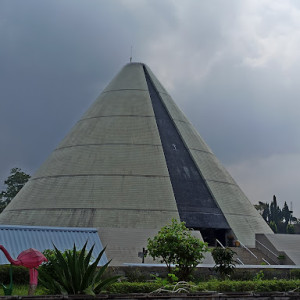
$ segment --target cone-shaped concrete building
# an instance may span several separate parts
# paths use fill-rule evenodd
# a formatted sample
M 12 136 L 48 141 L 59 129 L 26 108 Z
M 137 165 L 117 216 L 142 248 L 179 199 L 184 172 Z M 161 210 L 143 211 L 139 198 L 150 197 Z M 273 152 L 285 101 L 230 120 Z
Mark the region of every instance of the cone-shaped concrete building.
M 131 262 L 136 261 L 136 250 L 145 247 L 147 238 L 173 218 L 185 221 L 187 226 L 199 230 L 204 240 L 212 243 L 216 237 L 225 243 L 226 235 L 231 234 L 248 246 L 255 246 L 255 233 L 271 233 L 270 229 L 233 179 L 220 163 L 148 67 L 140 63 L 130 63 L 121 70 L 40 168 L 0 216 L 0 224 L 79 227 L 98 227 L 103 244 L 108 244 L 108 257 L 119 257 L 120 261 Z M 132 256 L 123 253 L 132 251 Z

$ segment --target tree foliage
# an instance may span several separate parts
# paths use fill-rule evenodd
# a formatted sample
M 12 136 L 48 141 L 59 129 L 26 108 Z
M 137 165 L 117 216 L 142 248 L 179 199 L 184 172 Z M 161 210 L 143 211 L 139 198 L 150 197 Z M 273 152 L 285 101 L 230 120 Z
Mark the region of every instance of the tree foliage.
M 295 232 L 295 228 L 293 224 L 288 224 L 286 230 L 287 233 L 290 234 L 294 234 Z
M 30 179 L 30 175 L 29 175 L 25 173 L 19 168 L 12 168 L 10 172 L 10 176 L 3 182 L 6 186 L 6 190 L 2 191 L 0 194 L 1 203 L 0 204 L 0 211 L 1 213 L 4 209 L 18 193 L 29 179 Z
M 204 258 L 204 253 L 208 251 L 207 243 L 202 242 L 201 240 L 193 236 L 190 229 L 186 228 L 184 221 L 179 223 L 176 219 L 172 219 L 172 224 L 163 227 L 153 239 L 148 238 L 148 253 L 154 260 L 158 259 L 168 267 L 169 273 L 173 273 L 172 265 L 174 265 L 175 269 L 174 271 L 180 280 L 187 280 L 195 268 Z
M 216 264 L 214 267 L 215 271 L 220 274 L 223 279 L 225 279 L 225 277 L 229 277 L 234 272 L 235 266 L 235 262 L 234 258 L 233 258 L 236 253 L 231 249 L 227 247 L 225 248 L 217 247 L 212 250 L 212 255 L 214 260 Z
M 273 232 L 276 233 L 278 232 L 278 228 L 276 223 L 274 222 L 276 221 L 270 221 L 269 225 Z
M 293 217 L 292 212 L 285 201 L 283 208 L 281 210 L 277 202 L 276 196 L 274 194 L 272 202 L 269 204 L 270 203 L 259 202 L 258 204 L 254 205 L 255 207 L 259 212 L 270 227 L 275 233 L 294 233 L 294 227 L 292 223 L 294 222 L 298 222 L 297 218 Z

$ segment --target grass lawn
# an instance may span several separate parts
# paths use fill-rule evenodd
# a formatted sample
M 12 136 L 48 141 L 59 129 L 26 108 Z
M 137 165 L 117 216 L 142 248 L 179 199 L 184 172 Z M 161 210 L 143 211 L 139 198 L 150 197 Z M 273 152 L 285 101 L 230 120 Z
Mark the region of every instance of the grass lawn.
M 28 294 L 29 285 L 20 285 L 16 284 L 13 286 L 13 290 L 12 295 L 14 295 L 23 296 Z M 45 289 L 43 287 L 39 286 L 38 286 L 36 290 L 35 295 L 46 295 L 47 293 Z M 4 296 L 4 292 L 2 287 L 0 290 L 0 296 Z

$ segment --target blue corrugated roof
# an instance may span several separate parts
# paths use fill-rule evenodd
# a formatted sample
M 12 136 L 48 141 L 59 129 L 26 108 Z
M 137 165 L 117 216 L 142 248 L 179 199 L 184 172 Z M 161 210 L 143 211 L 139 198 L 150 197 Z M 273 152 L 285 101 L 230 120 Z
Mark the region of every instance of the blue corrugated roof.
M 23 251 L 29 248 L 34 248 L 42 252 L 46 249 L 54 249 L 53 244 L 61 251 L 68 249 L 72 249 L 75 242 L 75 244 L 77 249 L 81 249 L 87 240 L 87 251 L 95 244 L 95 246 L 92 255 L 95 259 L 103 248 L 96 228 L 59 227 L 31 226 L 7 225 L 0 225 L 0 244 L 3 245 L 14 259 Z M 0 252 L 0 264 L 7 264 L 9 263 L 4 254 Z M 101 259 L 99 265 L 102 265 L 108 262 L 106 255 L 104 254 Z

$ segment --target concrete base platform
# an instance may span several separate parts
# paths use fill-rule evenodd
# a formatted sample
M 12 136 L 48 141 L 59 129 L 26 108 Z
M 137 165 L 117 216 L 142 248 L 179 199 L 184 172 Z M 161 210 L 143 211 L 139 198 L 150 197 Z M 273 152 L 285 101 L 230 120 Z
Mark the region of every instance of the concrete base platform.
M 277 261 L 280 264 L 291 264 L 300 265 L 300 235 L 294 234 L 256 234 L 256 248 L 260 249 L 264 253 L 272 259 Z

